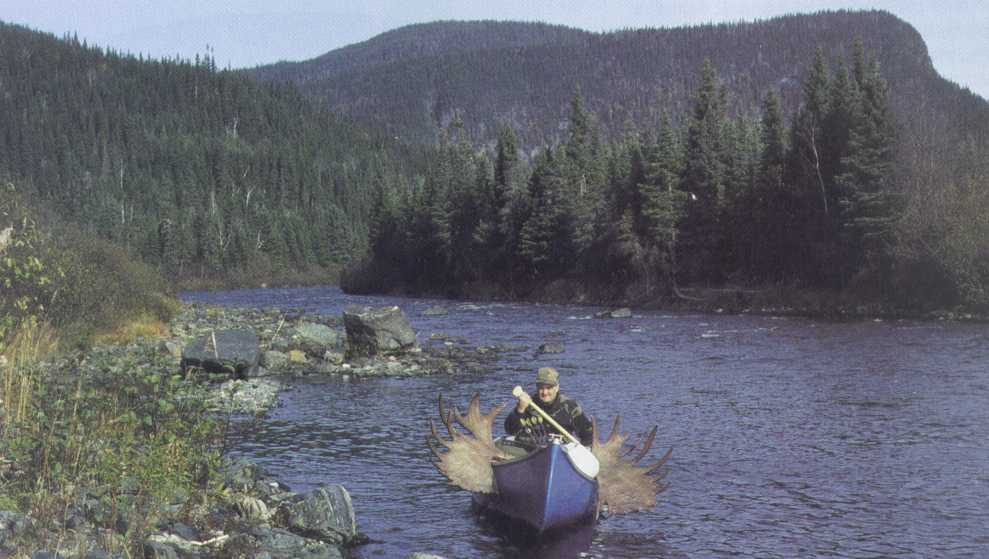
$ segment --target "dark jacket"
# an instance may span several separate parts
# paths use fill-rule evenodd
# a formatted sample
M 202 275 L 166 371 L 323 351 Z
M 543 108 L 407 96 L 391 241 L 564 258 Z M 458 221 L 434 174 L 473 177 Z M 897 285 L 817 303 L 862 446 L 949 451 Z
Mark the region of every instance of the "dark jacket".
M 580 406 L 576 401 L 560 393 L 551 404 L 545 404 L 540 401 L 537 393 L 531 395 L 532 401 L 575 437 L 580 440 L 583 445 L 590 446 L 593 438 L 591 421 L 582 411 Z M 557 430 L 545 423 L 531 407 L 521 414 L 514 407 L 507 417 L 504 424 L 505 433 L 522 437 L 531 436 L 538 426 L 544 426 L 546 432 L 553 433 Z

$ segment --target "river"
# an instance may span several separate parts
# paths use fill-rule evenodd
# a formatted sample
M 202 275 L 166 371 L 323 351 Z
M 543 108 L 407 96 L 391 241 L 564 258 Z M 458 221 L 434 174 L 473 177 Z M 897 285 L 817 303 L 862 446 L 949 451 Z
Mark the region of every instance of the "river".
M 372 541 L 354 551 L 354 558 L 405 558 L 416 550 L 452 558 L 569 557 L 631 558 L 650 557 L 989 557 L 989 325 L 948 322 L 868 321 L 838 323 L 786 317 L 634 311 L 632 319 L 592 319 L 597 307 L 513 303 L 479 303 L 346 295 L 334 287 L 182 293 L 183 300 L 246 307 L 272 307 L 339 316 L 346 304 L 397 305 L 406 313 L 423 344 L 433 332 L 465 337 L 472 345 L 512 346 L 491 372 L 479 375 L 349 380 L 308 377 L 293 383 L 267 418 L 237 435 L 231 452 L 261 462 L 298 492 L 327 483 L 341 483 L 351 492 L 359 527 Z M 595 526 L 545 541 L 524 540 L 471 511 L 470 494 L 449 485 L 433 466 L 424 440 L 440 394 L 464 408 L 474 391 L 481 393 L 482 411 L 510 400 L 513 385 L 530 383 L 539 366 L 554 366 L 561 371 L 561 388 L 606 427 L 620 413 L 624 432 L 640 432 L 659 425 L 653 459 L 672 446 L 667 489 L 653 510 L 603 519 Z M 546 341 L 563 343 L 564 353 L 536 355 L 535 349 Z M 422 311 L 437 304 L 449 309 L 446 316 L 425 316 Z

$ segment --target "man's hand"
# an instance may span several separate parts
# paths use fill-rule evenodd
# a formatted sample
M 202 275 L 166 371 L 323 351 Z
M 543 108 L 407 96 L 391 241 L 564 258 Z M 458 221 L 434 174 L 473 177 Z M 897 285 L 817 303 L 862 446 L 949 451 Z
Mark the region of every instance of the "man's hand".
M 532 402 L 530 394 L 524 393 L 518 396 L 518 403 L 516 409 L 519 414 L 525 412 L 528 407 Z

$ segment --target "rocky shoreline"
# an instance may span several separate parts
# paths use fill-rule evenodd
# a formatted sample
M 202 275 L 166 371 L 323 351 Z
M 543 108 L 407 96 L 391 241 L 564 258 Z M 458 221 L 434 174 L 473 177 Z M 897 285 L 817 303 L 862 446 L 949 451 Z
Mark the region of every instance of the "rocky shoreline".
M 188 383 L 188 390 L 206 398 L 214 413 L 249 422 L 278 404 L 278 393 L 287 382 L 319 375 L 355 380 L 369 377 L 444 374 L 475 374 L 492 369 L 499 353 L 512 348 L 472 347 L 465 340 L 434 333 L 420 344 L 401 312 L 390 309 L 351 309 L 351 316 L 338 317 L 307 315 L 277 310 L 244 309 L 188 304 L 170 324 L 170 336 L 162 340 L 139 339 L 127 345 L 98 347 L 74 358 L 73 373 L 135 367 L 172 375 L 181 371 Z M 160 511 L 140 545 L 146 559 L 196 559 L 209 557 L 320 558 L 332 559 L 346 557 L 347 549 L 369 540 L 358 529 L 358 516 L 344 485 L 325 485 L 305 494 L 296 493 L 256 464 L 241 461 L 224 463 L 221 470 L 204 476 L 222 481 L 210 499 L 202 495 L 175 495 L 166 511 Z M 22 513 L 0 510 L 0 557 L 35 558 L 75 557 L 91 559 L 125 557 L 122 553 L 105 551 L 135 528 L 124 520 L 108 526 L 104 519 L 114 516 L 101 508 L 99 494 L 109 488 L 93 487 L 90 500 L 84 499 L 61 514 L 54 529 L 41 534 L 37 521 Z M 361 339 L 360 328 L 347 323 L 355 314 L 387 317 Z M 55 550 L 23 545 L 31 541 L 60 542 Z M 207 348 L 205 361 L 194 351 Z M 232 343 L 255 339 L 256 345 Z M 427 558 L 436 556 L 418 553 L 410 557 Z M 390 335 L 401 342 L 388 345 Z M 398 324 L 398 331 L 382 333 Z
M 189 355 L 183 351 L 196 341 L 217 336 L 217 332 L 255 334 L 257 348 L 241 354 L 218 355 L 217 359 L 230 363 L 227 372 L 197 371 L 213 381 L 210 398 L 219 410 L 258 414 L 277 404 L 277 393 L 287 381 L 306 377 L 325 376 L 347 380 L 386 376 L 403 376 L 477 374 L 490 370 L 500 353 L 519 349 L 499 346 L 471 346 L 467 340 L 435 332 L 420 342 L 399 310 L 395 318 L 406 329 L 403 334 L 410 343 L 382 350 L 357 346 L 344 328 L 344 317 L 299 314 L 291 311 L 233 308 L 194 304 L 185 306 L 171 326 L 172 338 L 160 342 L 158 348 L 178 360 L 178 368 Z

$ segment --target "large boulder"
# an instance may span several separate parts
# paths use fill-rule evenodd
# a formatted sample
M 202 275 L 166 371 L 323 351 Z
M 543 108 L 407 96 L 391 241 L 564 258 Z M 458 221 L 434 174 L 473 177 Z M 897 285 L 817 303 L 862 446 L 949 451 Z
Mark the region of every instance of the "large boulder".
M 186 372 L 191 368 L 199 368 L 211 373 L 226 374 L 233 378 L 243 379 L 253 375 L 259 366 L 260 354 L 258 337 L 253 330 L 243 329 L 214 330 L 194 340 L 183 349 L 181 364 L 182 371 Z
M 287 505 L 284 510 L 284 525 L 292 532 L 306 537 L 337 545 L 347 545 L 356 541 L 358 537 L 355 515 L 349 493 L 342 485 L 326 485 L 313 490 L 300 501 Z
M 344 309 L 343 318 L 347 336 L 348 352 L 349 356 L 369 356 L 385 353 L 393 353 L 405 351 L 414 347 L 416 343 L 416 334 L 403 311 L 398 306 L 382 307 L 374 307 L 351 305 Z

